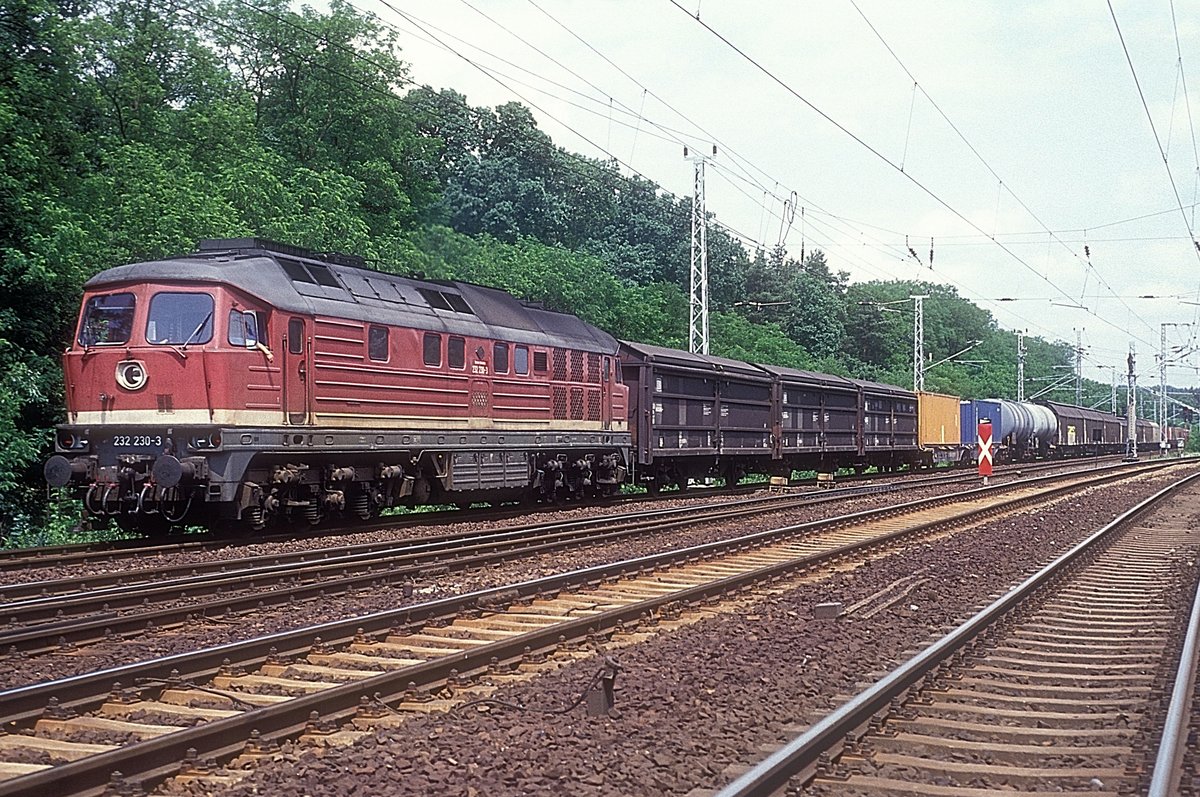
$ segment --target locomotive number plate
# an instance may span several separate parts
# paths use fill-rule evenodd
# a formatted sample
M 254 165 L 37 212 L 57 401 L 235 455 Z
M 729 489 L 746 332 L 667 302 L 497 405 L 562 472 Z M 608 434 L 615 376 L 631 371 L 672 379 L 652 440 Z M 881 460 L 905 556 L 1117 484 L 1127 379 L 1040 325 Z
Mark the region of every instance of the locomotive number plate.
M 160 435 L 118 435 L 113 437 L 113 445 L 118 448 L 133 448 L 158 447 L 163 445 L 164 438 Z

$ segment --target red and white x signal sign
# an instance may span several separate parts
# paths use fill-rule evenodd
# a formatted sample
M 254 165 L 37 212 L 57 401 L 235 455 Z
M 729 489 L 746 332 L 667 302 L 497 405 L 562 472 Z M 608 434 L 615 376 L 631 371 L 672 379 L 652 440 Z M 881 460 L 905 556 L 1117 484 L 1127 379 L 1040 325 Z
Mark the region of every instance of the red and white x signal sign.
M 993 459 L 993 448 L 992 425 L 990 421 L 979 423 L 977 430 L 978 438 L 978 463 L 979 475 L 987 477 L 992 475 Z

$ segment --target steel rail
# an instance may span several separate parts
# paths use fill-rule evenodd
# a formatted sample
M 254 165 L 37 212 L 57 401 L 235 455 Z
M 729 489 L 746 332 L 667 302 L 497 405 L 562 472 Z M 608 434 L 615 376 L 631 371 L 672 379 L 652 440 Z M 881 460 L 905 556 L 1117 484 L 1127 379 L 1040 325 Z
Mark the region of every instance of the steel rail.
M 376 696 L 386 702 L 402 699 L 411 684 L 438 685 L 454 676 L 485 672 L 494 661 L 511 662 L 556 648 L 560 640 L 585 638 L 640 619 L 667 606 L 685 606 L 736 593 L 755 584 L 770 581 L 853 554 L 859 554 L 915 534 L 930 533 L 952 525 L 1041 502 L 1078 488 L 1070 484 L 1031 496 L 1022 496 L 953 517 L 938 519 L 828 551 L 769 565 L 584 617 L 565 621 L 430 661 L 195 726 L 0 783 L 0 795 L 97 795 L 103 792 L 113 771 L 125 772 L 127 781 L 144 785 L 174 775 L 191 750 L 193 757 L 227 759 L 239 753 L 253 730 L 264 743 L 293 737 L 303 731 L 315 711 L 321 720 L 340 722 L 351 718 L 362 704 Z M 663 566 L 710 559 L 722 553 L 758 547 L 745 541 L 766 536 L 766 531 L 741 538 L 628 560 L 363 617 L 200 652 L 209 664 L 236 648 L 252 646 L 261 662 L 268 655 L 282 655 L 273 644 L 289 640 L 296 654 L 315 646 L 313 631 L 357 625 L 374 629 L 386 628 L 398 619 L 411 627 L 473 607 L 488 606 L 494 601 L 514 602 L 581 586 L 600 585 L 606 578 L 653 571 Z M 0 694 L 0 705 L 27 703 L 30 694 L 51 695 L 73 683 L 108 683 L 117 676 L 127 685 L 142 680 L 162 680 L 173 684 L 194 679 L 189 675 L 169 670 L 192 657 L 183 655 Z
M 465 570 L 507 560 L 514 555 L 531 555 L 611 542 L 650 532 L 656 533 L 701 522 L 716 522 L 835 500 L 822 494 L 811 498 L 772 498 L 773 505 L 744 506 L 745 502 L 688 508 L 681 512 L 657 510 L 647 515 L 627 515 L 609 531 L 589 533 L 613 518 L 581 520 L 535 528 L 577 528 L 527 537 L 528 529 L 487 534 L 475 533 L 452 540 L 423 540 L 413 548 L 385 549 L 281 565 L 271 556 L 272 564 L 243 570 L 222 570 L 202 576 L 97 589 L 71 594 L 49 595 L 0 605 L 0 617 L 9 617 L 9 622 L 45 620 L 23 628 L 0 629 L 0 648 L 28 655 L 47 652 L 68 645 L 82 644 L 209 616 L 247 611 L 384 583 L 413 581 L 431 572 Z M 195 597 L 224 593 L 235 587 L 253 587 L 281 585 L 278 589 L 196 602 Z M 189 604 L 118 614 L 116 608 L 147 605 L 151 598 L 168 601 L 189 598 Z M 72 608 L 81 616 L 69 619 L 61 616 Z M 457 548 L 451 546 L 461 541 L 470 543 Z
M 532 533 L 589 529 L 619 523 L 632 523 L 759 506 L 770 508 L 828 502 L 842 498 L 902 489 L 889 484 L 789 495 L 762 496 L 715 503 L 661 508 L 540 523 L 530 523 L 489 531 L 474 529 L 430 536 L 405 538 L 202 562 L 178 563 L 115 572 L 0 585 L 0 612 L 7 611 L 9 603 L 59 603 L 73 595 L 98 596 L 108 591 L 112 594 L 138 586 L 158 586 L 174 583 L 171 579 L 151 577 L 186 573 L 177 582 L 201 583 L 200 575 L 220 579 L 235 575 L 244 576 L 311 564 L 348 563 L 377 556 L 408 552 L 435 552 L 440 549 L 473 541 L 499 541 Z
M 525 530 L 488 535 L 472 534 L 466 540 L 484 540 L 477 544 L 441 551 L 442 557 L 430 559 L 425 552 L 388 554 L 387 550 L 321 559 L 318 564 L 272 565 L 240 571 L 222 572 L 205 577 L 151 583 L 145 587 L 111 588 L 87 591 L 77 596 L 49 596 L 24 602 L 0 605 L 0 616 L 49 620 L 29 627 L 0 630 L 0 649 L 31 655 L 118 636 L 129 636 L 151 628 L 174 625 L 201 617 L 249 611 L 308 598 L 344 593 L 366 586 L 415 580 L 431 569 L 465 570 L 501 561 L 514 554 L 529 555 L 613 541 L 651 531 L 657 532 L 697 522 L 713 522 L 774 510 L 810 505 L 813 501 L 830 500 L 819 495 L 813 499 L 777 499 L 781 506 L 761 505 L 762 499 L 677 510 L 652 510 L 649 522 L 635 520 L 645 515 L 622 515 L 616 529 L 580 539 L 576 536 L 614 518 L 590 519 L 551 524 L 547 528 L 580 528 L 540 538 L 520 539 Z M 899 513 L 976 497 L 983 492 L 994 493 L 1074 477 L 1078 472 L 1035 477 L 843 516 L 857 520 Z M 185 591 L 190 603 L 122 614 L 111 610 L 162 596 L 166 600 L 181 600 Z M 228 587 L 254 587 L 256 582 L 283 585 L 276 589 L 195 602 L 197 596 L 224 592 Z M 55 613 L 72 608 L 86 610 L 106 601 L 100 610 L 75 619 L 59 619 Z M 1089 475 L 1108 473 L 1107 478 L 1121 478 L 1129 472 L 1128 465 L 1088 470 Z M 343 577 L 294 583 L 301 575 L 312 578 L 340 571 Z M 417 548 L 437 551 L 443 544 L 426 540 Z M 840 520 L 835 518 L 811 522 L 816 529 Z M 349 563 L 364 571 L 349 576 Z M 1152 469 L 1164 466 L 1153 462 L 1140 468 Z
M 319 539 L 325 537 L 372 531 L 396 525 L 419 526 L 498 519 L 585 506 L 602 507 L 624 502 L 670 500 L 685 497 L 701 498 L 733 495 L 767 488 L 764 482 L 739 485 L 733 488 L 693 487 L 686 491 L 627 494 L 591 504 L 541 505 L 520 508 L 467 510 L 456 509 L 407 515 L 390 515 L 345 526 L 319 527 L 304 533 L 292 531 L 262 535 L 240 536 L 222 536 L 211 533 L 192 535 L 177 535 L 163 539 L 135 537 L 99 542 L 25 548 L 0 549 L 0 573 L 72 563 L 108 561 L 138 555 L 218 549 L 231 546 Z M 917 472 L 879 473 L 841 477 L 845 481 L 861 486 L 888 479 L 902 481 L 904 485 L 942 479 L 948 474 L 933 476 Z M 1079 460 L 1056 460 L 1051 462 L 1017 463 L 998 468 L 997 475 L 1004 475 L 1003 470 L 1035 470 L 1069 465 Z M 814 486 L 815 478 L 793 482 L 790 487 Z M 1098 457 L 1086 461 L 1097 463 L 1108 461 L 1112 457 Z M 958 471 L 959 480 L 970 478 Z
M 651 502 L 676 498 L 689 493 L 669 491 L 655 495 L 638 493 L 615 496 L 586 504 L 576 503 L 562 505 L 538 504 L 531 506 L 506 505 L 500 508 L 452 509 L 379 516 L 368 521 L 356 521 L 342 525 L 321 526 L 300 530 L 294 527 L 267 534 L 221 535 L 210 531 L 197 534 L 177 534 L 166 537 L 129 537 L 105 541 L 25 548 L 0 549 L 0 572 L 37 568 L 64 563 L 105 561 L 143 554 L 171 553 L 222 548 L 230 546 L 317 539 L 378 530 L 394 526 L 421 526 L 501 519 L 586 506 L 600 507 L 635 501 Z M 751 492 L 766 487 L 765 483 L 713 488 L 694 488 L 694 497 L 711 497 Z
M 73 594 L 93 598 L 106 593 L 113 594 L 139 586 L 159 586 L 174 583 L 202 584 L 200 576 L 207 575 L 215 579 L 269 572 L 272 568 L 299 567 L 307 563 L 353 562 L 355 556 L 385 555 L 397 553 L 403 548 L 435 551 L 439 548 L 476 539 L 492 541 L 534 532 L 593 528 L 608 524 L 692 515 L 760 504 L 773 509 L 820 504 L 851 497 L 910 489 L 915 485 L 947 485 L 976 480 L 973 476 L 951 475 L 877 485 L 862 485 L 809 492 L 793 495 L 752 497 L 736 501 L 647 510 L 542 523 L 524 524 L 490 532 L 472 530 L 425 537 L 415 537 L 205 562 L 179 563 L 74 577 L 0 585 L 0 613 L 16 608 L 15 604 L 53 603 L 57 611 Z M 1088 468 L 1087 473 L 1109 472 L 1130 466 L 1120 464 Z M 187 575 L 176 580 L 152 577 L 180 574 Z
M 103 702 L 105 691 L 115 680 L 127 684 L 140 679 L 164 679 L 177 669 L 183 678 L 191 680 L 214 675 L 226 660 L 236 665 L 255 666 L 263 663 L 273 650 L 280 655 L 295 655 L 311 647 L 317 638 L 333 644 L 349 643 L 359 628 L 372 632 L 436 617 L 453 616 L 466 607 L 491 605 L 497 598 L 526 596 L 561 589 L 567 585 L 653 568 L 727 552 L 750 549 L 793 534 L 845 527 L 857 523 L 892 517 L 920 506 L 928 507 L 947 502 L 944 496 L 827 519 L 791 525 L 733 538 L 556 575 L 525 583 L 488 589 L 448 598 L 277 633 L 247 641 L 226 644 L 196 652 L 174 655 L 59 680 L 0 691 L 0 728 L 19 725 L 38 718 L 52 697 L 65 707 L 83 711 Z M 1018 504 L 1050 499 L 1078 488 L 1073 484 L 976 510 L 972 516 L 998 512 Z M 857 545 L 889 540 L 910 532 L 904 529 Z M 957 495 L 986 494 L 994 488 L 979 488 Z M 1118 480 L 1129 471 L 1108 475 L 1105 480 Z M 1161 466 L 1139 468 L 1134 474 Z M 1031 482 L 1054 478 L 1039 477 L 1027 481 Z
M 805 772 L 816 765 L 821 755 L 833 749 L 891 703 L 920 682 L 954 654 L 961 650 L 980 634 L 1064 571 L 1067 567 L 1093 552 L 1097 546 L 1154 507 L 1161 501 L 1200 477 L 1200 473 L 1194 473 L 1141 501 L 1043 568 L 935 643 L 820 720 L 806 731 L 718 792 L 715 797 L 768 797 L 787 785 L 792 778 Z
M 1198 581 L 1186 634 L 1180 655 L 1173 689 L 1148 791 L 1146 797 L 1172 797 L 1177 794 L 1183 772 L 1182 764 L 1187 745 L 1197 671 L 1200 652 L 1200 579 Z

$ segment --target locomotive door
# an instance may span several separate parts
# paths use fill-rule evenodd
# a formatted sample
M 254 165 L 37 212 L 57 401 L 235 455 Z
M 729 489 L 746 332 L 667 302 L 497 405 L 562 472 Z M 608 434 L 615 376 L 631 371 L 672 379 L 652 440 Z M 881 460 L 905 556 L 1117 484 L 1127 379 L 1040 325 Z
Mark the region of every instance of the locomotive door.
M 468 414 L 473 426 L 480 425 L 480 419 L 488 419 L 491 414 L 491 383 L 489 377 L 489 370 L 485 349 L 480 345 L 475 351 L 472 363 L 472 372 L 469 388 L 469 407 Z
M 283 373 L 283 384 L 284 424 L 305 424 L 308 420 L 308 387 L 309 381 L 307 355 L 307 334 L 305 318 L 293 317 L 288 319 L 287 327 L 281 348 L 284 354 Z

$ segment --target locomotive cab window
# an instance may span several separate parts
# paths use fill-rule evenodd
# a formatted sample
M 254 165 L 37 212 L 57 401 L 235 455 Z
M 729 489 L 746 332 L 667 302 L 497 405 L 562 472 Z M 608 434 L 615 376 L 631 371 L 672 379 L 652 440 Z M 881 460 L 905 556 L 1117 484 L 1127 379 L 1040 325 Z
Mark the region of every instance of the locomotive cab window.
M 507 374 L 509 371 L 509 344 L 498 342 L 494 344 L 493 359 L 494 371 L 499 374 Z
M 460 370 L 465 369 L 465 339 L 460 337 L 450 337 L 448 341 L 447 352 L 447 359 L 449 367 L 453 369 Z
M 259 338 L 259 325 L 257 315 L 253 312 L 244 312 L 233 309 L 229 312 L 227 337 L 230 345 L 254 349 L 258 344 Z
M 516 346 L 514 354 L 514 370 L 516 374 L 525 375 L 529 373 L 529 351 L 527 346 Z
M 150 344 L 183 346 L 209 343 L 213 335 L 214 302 L 211 295 L 204 293 L 160 292 L 151 298 L 145 337 Z
M 117 293 L 101 296 L 93 296 L 86 302 L 82 321 L 77 339 L 84 348 L 96 345 L 128 343 L 131 335 L 136 300 L 132 293 Z
M 368 334 L 368 356 L 370 360 L 384 362 L 388 360 L 389 343 L 389 333 L 387 327 L 377 326 L 370 326 Z
M 441 346 L 441 336 L 433 333 L 426 333 L 423 338 L 423 361 L 425 365 L 435 367 L 440 366 L 442 361 Z

